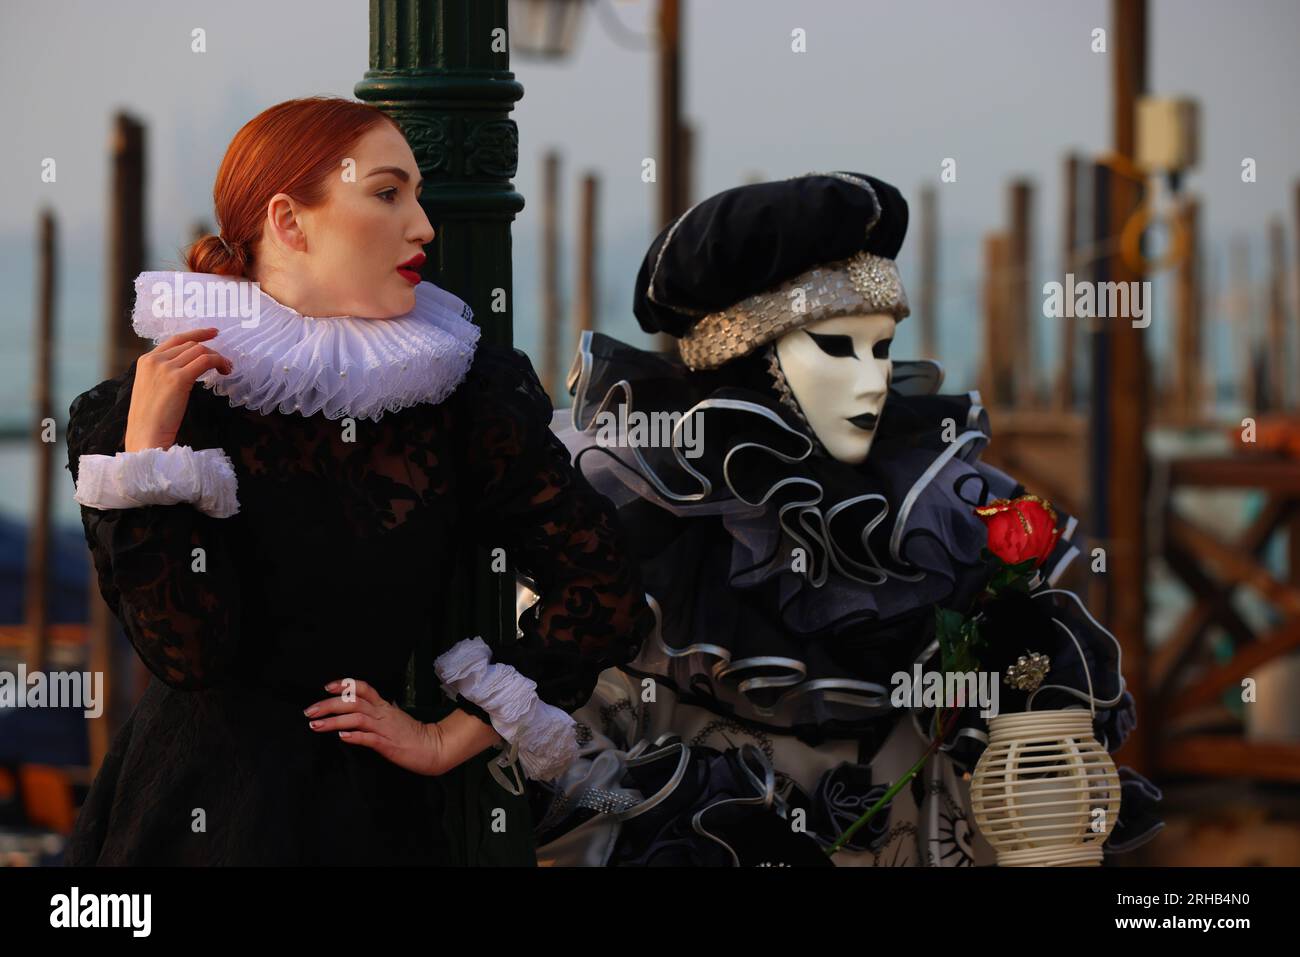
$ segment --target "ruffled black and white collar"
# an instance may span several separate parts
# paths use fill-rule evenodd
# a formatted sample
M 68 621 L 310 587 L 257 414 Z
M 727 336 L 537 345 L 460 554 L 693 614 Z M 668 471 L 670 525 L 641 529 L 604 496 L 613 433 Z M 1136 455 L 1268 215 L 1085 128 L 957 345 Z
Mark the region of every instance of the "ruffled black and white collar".
M 928 605 L 952 601 L 966 570 L 982 568 L 987 532 L 972 510 L 990 499 L 1020 494 L 1017 480 L 979 460 L 992 432 L 978 393 L 939 394 L 942 371 L 931 361 L 895 361 L 889 399 L 868 461 L 855 467 L 816 453 L 810 429 L 769 390 L 758 391 L 717 374 L 686 373 L 681 364 L 598 333 L 584 333 L 567 385 L 575 397 L 569 422 L 557 431 L 590 483 L 619 507 L 638 497 L 682 518 L 718 516 L 734 540 L 730 584 L 749 589 L 776 578 L 784 582 L 781 610 L 790 631 L 807 634 L 865 619 L 889 620 Z M 670 448 L 602 442 L 598 426 L 601 413 L 622 414 L 676 417 Z M 1069 542 L 1077 520 L 1057 509 L 1064 527 L 1058 552 L 1044 570 L 1047 582 L 1054 584 L 1079 551 Z M 687 458 L 682 441 L 692 416 L 703 448 L 697 458 Z
M 455 390 L 470 369 L 480 334 L 467 303 L 427 281 L 415 286 L 416 303 L 411 312 L 391 319 L 369 319 L 347 316 L 317 318 L 302 315 L 249 283 L 225 276 L 187 272 L 144 272 L 137 277 L 133 327 L 136 333 L 157 343 L 179 332 L 201 327 L 217 327 L 218 335 L 205 344 L 233 360 L 234 370 L 227 376 L 210 369 L 197 380 L 234 406 L 308 416 L 321 412 L 329 419 L 349 417 L 378 421 L 384 414 L 422 403 L 438 404 Z

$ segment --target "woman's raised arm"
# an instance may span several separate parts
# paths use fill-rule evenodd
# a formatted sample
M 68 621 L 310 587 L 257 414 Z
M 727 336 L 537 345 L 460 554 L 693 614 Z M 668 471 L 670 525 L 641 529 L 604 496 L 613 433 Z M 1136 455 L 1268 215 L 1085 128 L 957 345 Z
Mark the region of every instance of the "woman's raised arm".
M 221 684 L 231 678 L 239 639 L 240 597 L 237 572 L 228 539 L 238 510 L 236 477 L 229 457 L 215 442 L 205 441 L 195 414 L 186 414 L 177 435 L 197 446 L 144 447 L 125 452 L 129 404 L 136 384 L 138 362 L 124 376 L 108 381 L 77 397 L 70 409 L 67 447 L 87 542 L 92 554 L 102 596 L 152 673 L 172 687 L 190 690 Z

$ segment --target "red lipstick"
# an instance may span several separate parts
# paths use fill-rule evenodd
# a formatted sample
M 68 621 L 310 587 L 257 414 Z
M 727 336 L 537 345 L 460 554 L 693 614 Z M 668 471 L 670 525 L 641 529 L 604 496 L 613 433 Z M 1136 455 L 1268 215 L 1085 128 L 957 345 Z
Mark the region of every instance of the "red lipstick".
M 426 255 L 421 251 L 414 255 L 410 259 L 396 267 L 398 273 L 407 281 L 413 285 L 417 285 L 422 281 L 418 271 L 421 266 L 426 262 Z

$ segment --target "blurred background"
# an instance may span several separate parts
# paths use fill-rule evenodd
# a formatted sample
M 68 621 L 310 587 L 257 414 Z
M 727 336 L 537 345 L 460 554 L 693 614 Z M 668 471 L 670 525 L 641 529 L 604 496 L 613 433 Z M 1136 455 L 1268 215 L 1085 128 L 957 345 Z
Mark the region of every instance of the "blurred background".
M 436 88 L 440 76 L 511 70 L 524 96 L 499 110 L 517 125 L 517 165 L 478 177 L 518 191 L 525 204 L 511 225 L 512 316 L 496 329 L 529 354 L 559 407 L 579 331 L 590 328 L 651 348 L 631 316 L 632 285 L 650 239 L 694 202 L 734 185 L 827 170 L 864 171 L 899 186 L 911 204 L 911 228 L 899 260 L 914 312 L 899 328 L 893 356 L 939 359 L 948 391 L 981 390 L 993 423 L 988 459 L 1079 517 L 1090 546 L 1104 549 L 1105 571 L 1085 551 L 1072 583 L 1121 640 L 1141 726 L 1118 756 L 1164 788 L 1168 827 L 1132 864 L 1300 865 L 1300 385 L 1300 126 L 1287 118 L 1300 85 L 1300 6 L 1289 0 L 994 0 L 976 5 L 952 0 L 486 0 L 462 22 L 453 10 L 464 0 L 330 0 L 226 3 L 55 0 L 0 9 L 0 79 L 5 85 L 0 208 L 0 670 L 102 669 L 110 675 L 111 707 L 90 722 L 76 709 L 0 709 L 0 864 L 54 863 L 110 735 L 139 692 L 140 668 L 94 592 L 61 436 L 72 398 L 123 369 L 142 347 L 129 330 L 130 282 L 141 269 L 174 269 L 195 233 L 213 230 L 211 186 L 228 142 L 253 115 L 285 99 L 315 94 L 362 95 L 363 76 L 409 72 Z M 1045 317 L 1043 287 L 1066 279 L 1151 282 L 1150 323 Z M 510 55 L 456 57 L 457 43 L 509 9 Z M 435 33 L 450 50 L 423 72 L 392 52 L 405 28 Z

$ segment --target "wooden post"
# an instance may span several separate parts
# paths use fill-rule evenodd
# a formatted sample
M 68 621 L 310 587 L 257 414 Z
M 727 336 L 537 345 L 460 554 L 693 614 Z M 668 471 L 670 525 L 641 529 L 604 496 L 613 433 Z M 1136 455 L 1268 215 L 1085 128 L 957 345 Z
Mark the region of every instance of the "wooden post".
M 1269 399 L 1271 408 L 1280 411 L 1288 406 L 1288 370 L 1295 368 L 1288 362 L 1289 348 L 1287 329 L 1285 246 L 1284 227 L 1280 218 L 1275 217 L 1270 220 L 1268 232 L 1269 240 L 1270 268 L 1268 331 L 1266 345 L 1268 360 Z
M 1293 210 L 1294 219 L 1295 285 L 1293 302 L 1294 306 L 1292 327 L 1296 361 L 1300 363 L 1300 180 L 1295 184 Z M 1295 396 L 1296 406 L 1300 408 L 1300 393 Z M 1295 546 L 1300 550 L 1300 542 Z
M 33 671 L 44 670 L 48 659 L 49 630 L 48 625 L 48 578 L 52 506 L 51 488 L 56 441 L 45 439 L 47 423 L 54 422 L 52 386 L 54 325 L 57 279 L 57 228 L 53 213 L 48 208 L 40 212 L 38 231 L 38 277 L 36 329 L 37 358 L 34 378 L 35 446 L 35 505 L 28 532 L 25 601 L 25 618 L 28 629 L 27 667 Z
M 110 180 L 106 306 L 105 377 L 114 377 L 125 371 L 136 358 L 152 347 L 148 341 L 135 335 L 131 322 L 135 279 L 145 268 L 145 222 L 146 136 L 143 124 L 125 113 L 115 114 L 110 141 Z M 89 608 L 86 639 L 90 670 L 103 673 L 103 696 L 108 703 L 101 717 L 90 721 L 88 729 L 92 772 L 97 772 L 123 714 L 134 705 L 141 681 L 129 681 L 124 674 L 119 689 L 114 661 L 113 639 L 117 624 L 99 592 L 97 572 L 88 553 L 89 577 Z M 142 663 L 135 660 L 131 671 L 138 678 L 146 672 Z
M 111 144 L 111 182 L 108 246 L 109 250 L 106 362 L 109 376 L 115 376 L 125 371 L 136 358 L 151 348 L 151 343 L 133 333 L 131 314 L 134 304 L 134 281 L 145 268 L 145 241 L 144 236 L 146 159 L 145 127 L 139 122 L 123 112 L 115 116 Z
M 1147 711 L 1148 691 L 1146 632 L 1147 489 L 1149 476 L 1145 441 L 1148 416 L 1150 374 L 1142 329 L 1123 319 L 1106 319 L 1110 342 L 1111 373 L 1108 385 L 1111 392 L 1109 441 L 1110 533 L 1106 576 L 1112 591 L 1110 627 L 1120 641 L 1128 684 L 1139 715 L 1144 715 L 1122 750 L 1123 759 L 1141 773 L 1153 767 L 1152 745 L 1157 738 L 1151 727 L 1160 717 Z M 1114 148 L 1121 159 L 1131 161 L 1135 152 L 1135 106 L 1147 85 L 1147 0 L 1112 0 L 1112 43 L 1114 70 Z M 1121 174 L 1110 177 L 1111 234 L 1116 236 L 1141 203 L 1140 184 Z M 1106 280 L 1126 283 L 1145 279 L 1117 254 L 1109 261 Z
M 1003 342 L 1003 350 L 1014 350 L 1014 361 L 1007 370 L 1011 378 L 1012 403 L 1022 408 L 1035 408 L 1039 406 L 1036 334 L 1039 310 L 1031 309 L 1033 273 L 1031 224 L 1033 187 L 1027 180 L 1012 181 L 1009 189 L 1008 284 L 1009 338 Z
M 657 37 L 658 87 L 658 159 L 657 163 L 658 191 L 658 230 L 665 228 L 684 211 L 682 184 L 682 127 L 681 116 L 682 80 L 681 57 L 681 0 L 659 0 Z M 675 338 L 663 333 L 654 336 L 654 349 L 675 355 L 677 351 Z
M 578 271 L 575 295 L 574 321 L 575 343 L 579 343 L 582 331 L 596 329 L 597 277 L 596 250 L 596 227 L 599 179 L 595 173 L 588 173 L 583 179 L 580 200 L 578 239 Z
M 1201 299 L 1201 267 L 1199 247 L 1199 202 L 1193 197 L 1186 197 L 1178 212 L 1188 236 L 1188 255 L 1177 268 L 1175 293 L 1176 311 L 1175 340 L 1173 344 L 1173 381 L 1171 385 L 1172 409 L 1181 423 L 1190 424 L 1198 420 L 1203 410 L 1203 363 Z
M 1300 180 L 1295 185 L 1293 210 L 1295 229 L 1296 281 L 1293 318 L 1295 356 L 1300 362 Z M 1289 579 L 1292 584 L 1300 585 L 1300 511 L 1289 521 L 1287 533 L 1288 563 Z M 1296 395 L 1296 404 L 1300 407 L 1300 394 Z
M 1062 244 L 1062 282 L 1067 274 L 1075 273 L 1079 231 L 1079 183 L 1083 160 L 1077 153 L 1070 153 L 1065 159 L 1063 196 L 1064 206 Z M 1074 382 L 1075 351 L 1078 337 L 1076 328 L 1078 319 L 1060 319 L 1058 338 L 1061 346 L 1060 357 L 1054 393 L 1054 406 L 1057 411 L 1073 410 L 1075 397 Z M 1084 276 L 1076 274 L 1076 280 L 1082 280 Z
M 684 211 L 693 205 L 694 185 L 694 171 L 696 143 L 696 131 L 694 125 L 683 120 L 679 133 L 679 191 L 678 206 L 680 211 Z
M 1249 243 L 1244 236 L 1234 236 L 1230 242 L 1229 257 L 1229 290 L 1228 297 L 1233 340 L 1236 348 L 1236 359 L 1239 371 L 1238 399 L 1248 415 L 1258 410 L 1258 403 L 1253 354 L 1254 347 L 1252 290 L 1250 284 Z
M 919 301 L 920 357 L 935 358 L 937 345 L 937 315 L 936 311 L 938 272 L 937 197 L 934 185 L 926 185 L 920 192 L 920 282 Z
M 658 14 L 658 87 L 659 91 L 658 114 L 659 157 L 657 165 L 659 208 L 658 212 L 659 228 L 665 228 L 683 211 L 681 183 L 681 92 L 682 88 L 680 0 L 660 0 Z
M 560 158 L 557 152 L 549 150 L 544 155 L 541 238 L 542 256 L 541 364 L 540 377 L 543 385 L 554 402 L 556 395 L 556 383 L 559 360 L 560 315 L 561 311 L 559 287 L 560 283 L 559 251 L 560 241 L 559 218 Z
M 986 403 L 998 407 L 1011 405 L 1013 395 L 1010 373 L 1013 357 L 1007 343 L 1007 301 L 1009 262 L 1009 240 L 1005 234 L 995 233 L 984 236 L 984 273 L 983 294 L 984 316 L 984 355 L 980 389 Z
M 1089 423 L 1089 473 L 1091 546 L 1108 550 L 1110 537 L 1109 434 L 1111 391 L 1109 384 L 1111 361 L 1106 321 L 1095 317 L 1087 319 L 1090 383 L 1088 391 Z M 1104 162 L 1096 162 L 1092 166 L 1091 223 L 1093 249 L 1101 249 L 1113 237 L 1109 205 L 1111 170 Z M 1094 615 L 1103 623 L 1111 621 L 1111 593 L 1108 575 L 1092 573 L 1089 584 L 1089 604 Z M 1107 261 L 1094 256 L 1088 268 L 1089 280 L 1098 285 L 1106 276 Z

